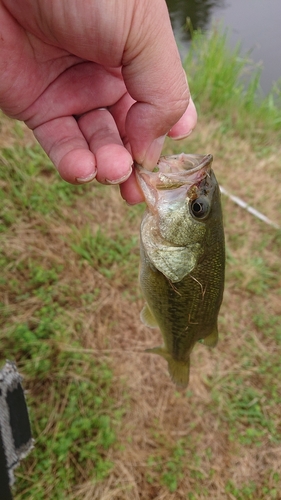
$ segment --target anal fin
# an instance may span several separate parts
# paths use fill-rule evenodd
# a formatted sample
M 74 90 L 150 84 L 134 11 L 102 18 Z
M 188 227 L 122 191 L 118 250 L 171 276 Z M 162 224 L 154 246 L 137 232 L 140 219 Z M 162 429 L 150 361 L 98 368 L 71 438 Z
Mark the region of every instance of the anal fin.
M 178 387 L 185 388 L 187 387 L 189 380 L 189 370 L 190 364 L 189 359 L 186 361 L 182 361 L 174 359 L 167 351 L 164 347 L 154 347 L 156 348 L 146 349 L 146 352 L 157 354 L 163 357 L 168 363 L 168 368 L 170 376 L 172 380 Z

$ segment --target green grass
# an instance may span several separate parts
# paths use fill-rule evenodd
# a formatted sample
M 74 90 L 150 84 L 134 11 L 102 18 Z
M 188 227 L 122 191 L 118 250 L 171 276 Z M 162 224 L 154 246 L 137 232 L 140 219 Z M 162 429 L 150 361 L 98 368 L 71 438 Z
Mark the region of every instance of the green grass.
M 58 179 L 54 183 L 52 178 L 54 168 L 50 161 L 45 157 L 39 146 L 29 147 L 16 146 L 12 149 L 2 149 L 1 153 L 0 162 L 1 169 L 0 178 L 3 183 L 3 188 L 1 185 L 0 197 L 4 202 L 3 211 L 1 211 L 2 225 L 11 224 L 15 219 L 16 210 L 32 211 L 44 215 L 54 215 L 60 211 L 60 204 L 70 206 L 75 195 L 82 192 L 81 186 L 73 186 Z M 9 191 L 9 199 L 4 195 Z
M 81 352 L 81 345 L 70 334 L 74 327 L 79 333 L 79 323 L 73 324 L 67 313 L 65 296 L 75 293 L 75 286 L 72 282 L 71 290 L 61 283 L 62 267 L 48 269 L 30 259 L 13 266 L 12 259 L 7 259 L 2 271 L 4 275 L 6 269 L 19 277 L 5 283 L 5 293 L 15 297 L 14 305 L 1 304 L 1 316 L 3 329 L 1 347 L 1 359 L 11 359 L 17 362 L 18 368 L 24 376 L 24 385 L 28 392 L 27 398 L 35 441 L 35 447 L 28 459 L 24 462 L 18 475 L 16 490 L 21 493 L 14 498 L 34 498 L 38 499 L 53 498 L 66 498 L 81 478 L 89 477 L 94 481 L 101 481 L 111 471 L 112 463 L 106 457 L 106 451 L 116 442 L 116 428 L 121 416 L 120 410 L 115 409 L 115 403 L 111 395 L 112 373 L 107 363 Z M 31 301 L 34 305 L 33 311 L 25 321 L 15 317 L 17 310 L 23 315 L 24 305 Z M 25 280 L 20 279 L 25 274 Z M 31 478 L 29 472 L 32 468 Z
M 138 263 L 139 257 L 137 249 L 138 239 L 135 235 L 124 241 L 124 237 L 117 226 L 114 237 L 109 236 L 99 227 L 94 234 L 90 226 L 88 225 L 78 230 L 73 227 L 73 239 L 78 242 L 71 245 L 73 250 L 81 257 L 87 261 L 94 267 L 98 268 L 103 275 L 108 278 L 116 279 L 116 271 L 127 273 L 131 254 L 135 257 L 134 262 L 134 273 L 135 279 L 137 279 Z
M 272 141 L 281 137 L 281 118 L 280 114 L 281 102 L 281 79 L 273 85 L 271 92 L 265 97 L 261 94 L 260 85 L 260 78 L 261 68 L 255 67 L 249 57 L 241 57 L 240 46 L 238 45 L 235 50 L 228 49 L 226 39 L 228 33 L 222 34 L 220 30 L 214 28 L 209 37 L 199 32 L 194 32 L 191 47 L 185 62 L 185 66 L 192 95 L 201 114 L 220 121 L 220 133 L 227 131 L 245 137 L 252 142 L 256 149 L 261 151 L 261 144 L 265 155 L 269 151 Z
M 30 147 L 17 147 L 1 151 L 1 213 L 0 255 L 1 271 L 0 286 L 1 366 L 5 359 L 16 361 L 19 371 L 23 375 L 35 444 L 35 448 L 17 472 L 15 499 L 57 499 L 68 498 L 82 481 L 100 482 L 111 472 L 113 464 L 107 456 L 108 450 L 116 445 L 116 434 L 124 409 L 117 406 L 112 394 L 112 371 L 105 357 L 101 359 L 82 351 L 81 332 L 83 325 L 83 317 L 99 296 L 100 288 L 95 286 L 88 291 L 82 289 L 81 279 L 72 277 L 67 257 L 59 256 L 47 249 L 53 244 L 71 247 L 71 240 L 64 243 L 65 239 L 59 233 L 54 236 L 53 231 L 58 225 L 63 228 L 76 210 L 82 190 L 61 180 L 48 160 L 38 146 Z M 95 241 L 95 258 L 94 265 L 99 266 L 109 242 L 114 246 L 106 264 L 112 264 L 119 252 L 124 250 L 104 235 L 99 235 L 99 239 Z M 69 302 L 77 313 L 73 316 L 69 315 Z M 80 244 L 86 252 L 88 248 L 83 238 Z M 83 189 L 84 197 L 91 190 L 87 187 Z M 130 250 L 135 242 L 127 244 Z M 72 255 L 75 263 L 75 251 Z
M 23 326 L 12 333 L 15 340 L 21 337 L 20 347 L 24 341 L 29 347 L 26 353 L 31 359 L 24 367 L 25 374 L 32 396 L 28 396 L 28 403 L 31 408 L 30 414 L 35 442 L 35 448 L 26 464 L 24 463 L 17 482 L 17 490 L 22 492 L 19 498 L 46 498 L 46 488 L 51 498 L 62 498 L 68 495 L 81 479 L 81 469 L 94 481 L 102 480 L 111 469 L 112 463 L 106 457 L 106 450 L 112 446 L 116 440 L 115 427 L 117 418 L 112 411 L 113 402 L 109 397 L 109 391 L 112 375 L 106 366 L 89 359 L 89 357 L 79 353 L 70 353 L 59 350 L 54 341 L 50 343 L 40 340 L 40 344 L 34 339 L 35 335 Z M 32 478 L 28 473 L 28 467 L 32 467 Z M 44 481 L 44 490 L 41 486 Z
M 169 451 L 169 458 L 167 459 L 158 454 L 150 456 L 147 461 L 148 470 L 156 472 L 160 475 L 162 484 L 166 486 L 171 493 L 176 491 L 179 483 L 183 477 L 184 463 L 186 455 L 184 444 L 180 439 Z M 153 475 L 150 471 L 147 475 L 147 481 L 153 484 L 154 480 Z
M 65 332 L 62 332 L 63 318 L 52 321 L 53 310 L 45 307 L 38 316 L 41 320 L 35 329 L 26 324 L 19 324 L 7 332 L 6 348 L 2 354 L 9 359 L 16 359 L 25 379 L 24 385 L 28 390 L 28 402 L 33 433 L 35 440 L 35 447 L 28 460 L 24 462 L 17 479 L 17 491 L 22 492 L 18 498 L 31 498 L 46 499 L 46 490 L 51 498 L 65 498 L 83 477 L 87 476 L 94 481 L 99 481 L 107 475 L 113 465 L 106 457 L 106 452 L 116 441 L 116 425 L 120 419 L 120 411 L 114 410 L 114 402 L 110 396 L 112 373 L 106 364 L 80 352 L 80 347 L 72 342 L 72 352 L 61 346 L 61 341 L 66 342 Z M 27 472 L 32 467 L 32 478 Z

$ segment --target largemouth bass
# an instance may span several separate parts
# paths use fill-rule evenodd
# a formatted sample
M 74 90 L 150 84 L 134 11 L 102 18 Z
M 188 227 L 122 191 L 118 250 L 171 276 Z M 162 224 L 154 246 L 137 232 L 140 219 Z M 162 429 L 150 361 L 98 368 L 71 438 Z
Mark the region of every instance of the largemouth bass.
M 153 173 L 136 164 L 136 175 L 147 204 L 147 210 L 142 220 L 140 234 L 141 245 L 140 284 L 147 304 L 141 313 L 141 321 L 149 327 L 160 327 L 164 341 L 164 346 L 148 349 L 147 352 L 159 354 L 167 360 L 170 376 L 174 383 L 185 388 L 189 380 L 190 354 L 196 342 L 200 341 L 211 348 L 217 344 L 218 338 L 217 319 L 223 296 L 225 260 L 224 236 L 219 187 L 211 166 L 213 158 L 211 155 L 189 155 L 181 153 L 180 155 L 161 157 Z

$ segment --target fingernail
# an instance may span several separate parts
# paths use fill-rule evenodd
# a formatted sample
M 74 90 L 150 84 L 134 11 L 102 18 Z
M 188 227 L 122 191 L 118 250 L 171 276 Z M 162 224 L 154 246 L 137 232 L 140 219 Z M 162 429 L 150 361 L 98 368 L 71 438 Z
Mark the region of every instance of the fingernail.
M 127 206 L 130 207 L 134 206 L 143 202 L 143 200 L 141 201 L 131 202 L 127 202 L 129 201 L 124 200 Z
M 163 135 L 153 141 L 147 150 L 143 161 L 142 164 L 143 167 L 149 170 L 152 170 L 155 166 L 161 154 L 166 136 L 167 135 Z
M 83 177 L 77 177 L 76 180 L 78 183 L 83 184 L 90 182 L 96 177 L 96 172 L 97 174 L 96 169 L 95 171 L 88 175 L 89 176 Z
M 127 180 L 130 176 L 132 172 L 132 166 L 130 166 L 130 168 L 126 174 L 125 174 L 121 177 L 117 179 L 108 179 L 106 178 L 104 182 L 105 183 L 110 185 L 114 185 L 121 184 Z
M 182 116 L 176 124 L 172 128 L 169 133 L 169 136 L 175 140 L 179 140 L 188 137 L 192 133 L 197 121 L 197 113 L 196 108 L 191 97 L 189 103 L 189 104 L 186 110 Z
M 188 137 L 192 134 L 193 130 L 192 128 L 188 133 L 182 135 L 178 135 L 175 137 L 173 136 L 172 138 L 177 141 L 178 140 L 184 139 Z

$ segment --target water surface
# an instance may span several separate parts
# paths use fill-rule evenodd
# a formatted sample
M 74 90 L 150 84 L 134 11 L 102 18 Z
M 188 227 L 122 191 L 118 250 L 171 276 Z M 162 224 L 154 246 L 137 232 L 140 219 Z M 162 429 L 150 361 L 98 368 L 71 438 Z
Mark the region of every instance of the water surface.
M 187 53 L 190 37 L 188 30 L 184 29 L 186 18 L 190 18 L 193 28 L 209 31 L 213 23 L 221 23 L 222 29 L 228 29 L 228 43 L 232 48 L 241 41 L 241 51 L 243 55 L 251 52 L 250 57 L 257 64 L 262 65 L 261 86 L 264 93 L 268 92 L 274 82 L 281 78 L 281 0 L 166 0 L 169 10 L 172 24 L 182 57 Z

